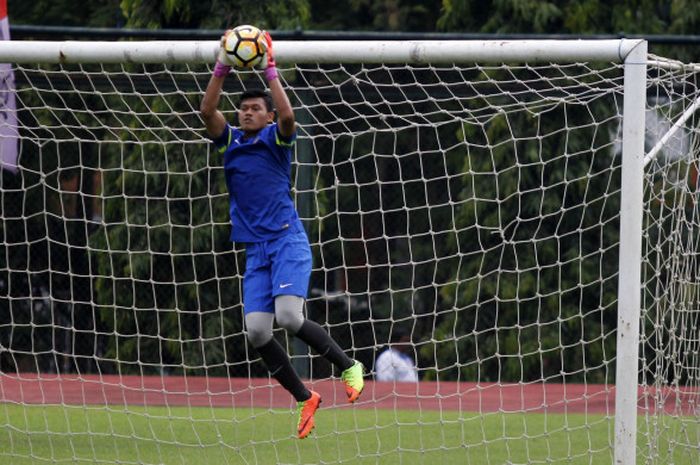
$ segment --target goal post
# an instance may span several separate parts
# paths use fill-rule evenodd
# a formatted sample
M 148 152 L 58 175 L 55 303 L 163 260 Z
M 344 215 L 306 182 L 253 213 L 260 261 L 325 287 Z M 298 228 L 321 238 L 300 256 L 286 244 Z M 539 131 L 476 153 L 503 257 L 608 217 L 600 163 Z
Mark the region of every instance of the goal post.
M 643 183 L 643 175 L 646 95 L 646 73 L 647 43 L 642 41 L 625 59 L 623 121 L 620 222 L 619 282 L 617 320 L 615 422 L 615 464 L 636 464 L 638 360 L 639 356 L 639 333 L 641 301 L 641 274 Z
M 639 43 L 640 39 L 621 39 L 617 40 L 578 40 L 574 41 L 556 40 L 442 41 L 307 41 L 299 42 L 283 41 L 275 42 L 276 60 L 284 64 L 333 63 L 337 62 L 382 64 L 403 63 L 461 63 L 466 61 L 488 63 L 523 62 L 569 62 L 597 61 L 622 62 Z M 218 43 L 210 41 L 163 41 L 131 42 L 97 41 L 93 42 L 75 41 L 56 42 L 46 41 L 15 41 L 0 43 L 0 52 L 4 60 L 19 63 L 210 63 L 216 59 L 218 52 Z
M 293 160 L 291 192 L 310 240 L 314 261 L 305 314 L 323 325 L 347 353 L 369 367 L 367 387 L 358 404 L 346 406 L 333 369 L 323 360 L 276 329 L 275 336 L 286 343 L 296 368 L 324 398 L 313 437 L 302 443 L 293 439 L 292 399 L 270 378 L 246 339 L 241 317 L 245 248 L 229 243 L 228 202 L 221 159 L 205 136 L 198 108 L 217 53 L 217 41 L 71 42 L 0 42 L 0 63 L 11 63 L 15 92 L 20 173 L 2 172 L 0 192 L 0 445 L 0 458 L 16 462 L 131 463 L 430 463 L 538 463 L 693 464 L 700 439 L 700 269 L 699 144 L 697 67 L 648 57 L 646 40 L 434 41 L 278 41 L 274 46 L 281 77 L 295 111 L 298 133 Z M 400 331 L 409 335 L 408 356 L 415 362 L 420 382 L 375 381 L 374 361 Z M 237 71 L 227 78 L 220 108 L 232 122 L 242 90 L 266 85 L 257 71 Z

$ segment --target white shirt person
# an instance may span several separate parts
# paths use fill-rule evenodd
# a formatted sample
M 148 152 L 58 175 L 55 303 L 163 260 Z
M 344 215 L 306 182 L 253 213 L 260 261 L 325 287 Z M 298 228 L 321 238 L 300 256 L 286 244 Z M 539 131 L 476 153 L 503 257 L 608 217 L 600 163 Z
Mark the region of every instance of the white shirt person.
M 392 344 L 378 356 L 375 362 L 375 377 L 376 381 L 417 382 L 418 382 L 418 374 L 416 366 L 413 359 L 409 354 L 411 353 L 410 336 L 402 331 L 394 331 L 392 340 L 397 341 Z

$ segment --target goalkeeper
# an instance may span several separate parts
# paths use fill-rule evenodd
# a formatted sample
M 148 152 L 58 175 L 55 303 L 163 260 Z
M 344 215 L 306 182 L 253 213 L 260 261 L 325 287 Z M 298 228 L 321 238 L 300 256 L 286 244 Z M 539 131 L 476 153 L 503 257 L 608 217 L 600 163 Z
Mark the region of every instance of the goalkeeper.
M 303 311 L 311 270 L 312 257 L 309 242 L 290 195 L 292 150 L 296 137 L 295 117 L 290 103 L 277 74 L 271 37 L 265 32 L 267 44 L 267 65 L 264 72 L 270 91 L 253 90 L 242 93 L 237 113 L 239 128 L 232 127 L 218 108 L 222 86 L 231 68 L 218 59 L 201 103 L 201 113 L 207 132 L 222 155 L 226 182 L 229 192 L 232 241 L 246 244 L 246 268 L 243 280 L 244 315 L 248 340 L 255 347 L 271 374 L 297 400 L 299 412 L 298 437 L 304 439 L 314 427 L 314 414 L 321 402 L 320 394 L 307 389 L 293 368 L 286 352 L 273 336 L 273 320 L 289 333 L 298 337 L 341 370 L 349 402 L 355 402 L 364 387 L 362 364 L 349 358 L 320 325 L 304 318 Z M 277 108 L 277 122 L 273 121 Z

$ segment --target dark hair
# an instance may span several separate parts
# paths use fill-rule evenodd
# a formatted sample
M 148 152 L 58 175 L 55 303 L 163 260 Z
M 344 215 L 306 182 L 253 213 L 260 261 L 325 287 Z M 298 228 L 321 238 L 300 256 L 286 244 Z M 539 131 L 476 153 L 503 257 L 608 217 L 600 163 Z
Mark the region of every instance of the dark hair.
M 251 89 L 243 92 L 240 97 L 240 104 L 245 100 L 257 98 L 263 98 L 267 111 L 270 112 L 274 111 L 273 103 L 272 98 L 268 92 L 262 89 Z
M 391 331 L 391 335 L 390 339 L 391 343 L 404 342 L 404 339 L 410 341 L 411 337 L 410 333 L 406 329 L 402 327 L 394 327 Z

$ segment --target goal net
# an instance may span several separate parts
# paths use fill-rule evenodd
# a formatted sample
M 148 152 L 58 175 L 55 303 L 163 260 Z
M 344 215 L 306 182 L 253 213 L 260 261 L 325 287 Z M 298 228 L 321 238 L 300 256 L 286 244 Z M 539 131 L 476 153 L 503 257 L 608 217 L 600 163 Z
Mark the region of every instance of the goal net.
M 697 460 L 700 440 L 700 180 L 698 176 L 700 165 L 700 116 L 697 112 L 700 102 L 700 94 L 697 65 L 687 66 L 659 59 L 650 66 L 646 118 L 646 149 L 644 183 L 643 249 L 640 364 L 640 399 L 641 427 L 639 441 L 645 463 L 691 463 Z
M 698 105 L 698 68 L 634 53 L 641 41 L 522 42 L 278 43 L 281 78 L 295 111 L 298 128 L 290 190 L 311 242 L 314 264 L 305 312 L 369 370 L 365 392 L 356 404 L 348 406 L 337 376 L 325 360 L 276 329 L 298 372 L 324 397 L 314 433 L 305 442 L 295 439 L 296 414 L 291 397 L 272 380 L 244 335 L 241 281 L 245 264 L 245 247 L 229 242 L 228 200 L 221 157 L 206 138 L 198 107 L 212 71 L 214 43 L 89 43 L 54 54 L 57 43 L 0 49 L 1 61 L 11 62 L 13 74 L 4 78 L 16 98 L 18 173 L 3 170 L 0 188 L 0 457 L 2 463 L 242 464 L 297 463 L 390 464 L 454 463 L 473 464 L 602 463 L 697 464 L 700 435 L 700 242 Z M 375 359 L 389 347 L 402 348 L 415 364 L 420 382 L 376 381 Z M 241 71 L 228 75 L 220 108 L 233 123 L 241 91 L 265 86 L 259 72 Z M 402 345 L 393 336 L 403 331 L 410 339 Z M 128 53 L 115 53 L 114 46 L 132 47 Z

